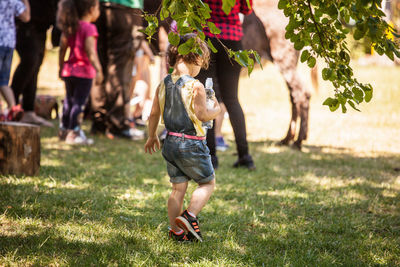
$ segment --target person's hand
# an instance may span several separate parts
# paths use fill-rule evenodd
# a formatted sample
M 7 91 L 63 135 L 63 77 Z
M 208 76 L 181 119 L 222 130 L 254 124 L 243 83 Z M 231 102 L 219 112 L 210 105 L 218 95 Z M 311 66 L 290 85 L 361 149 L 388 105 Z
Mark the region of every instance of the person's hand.
M 95 83 L 98 85 L 101 84 L 104 78 L 102 71 L 97 71 L 95 79 Z
M 148 138 L 146 143 L 144 147 L 145 153 L 153 154 L 151 153 L 156 152 L 156 147 L 159 151 L 160 147 L 160 142 L 158 136 L 153 136 L 155 137 L 150 137 Z

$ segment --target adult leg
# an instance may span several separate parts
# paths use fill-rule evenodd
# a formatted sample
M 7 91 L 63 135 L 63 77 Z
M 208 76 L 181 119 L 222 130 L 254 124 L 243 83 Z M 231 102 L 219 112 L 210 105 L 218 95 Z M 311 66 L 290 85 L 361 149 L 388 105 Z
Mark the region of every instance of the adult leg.
M 110 9 L 104 5 L 106 4 L 100 3 L 100 15 L 96 23 L 97 28 L 99 33 L 97 44 L 99 60 L 101 64 L 104 77 L 103 83 L 99 84 L 94 84 L 90 94 L 91 115 L 92 119 L 92 124 L 91 131 L 93 134 L 98 133 L 105 133 L 106 129 L 106 112 L 107 114 L 106 105 L 106 87 L 108 79 L 108 71 L 107 73 L 108 65 L 108 29 L 107 16 L 110 16 Z
M 20 96 L 23 96 L 22 106 L 24 110 L 24 114 L 21 120 L 23 122 L 32 123 L 49 127 L 53 127 L 52 123 L 49 122 L 35 114 L 34 109 L 37 87 L 37 79 L 40 67 L 44 56 L 46 33 L 47 28 L 38 26 L 31 23 L 26 24 L 21 24 L 18 28 L 16 49 L 20 57 L 20 62 L 14 74 L 11 86 L 13 89 L 17 104 Z
M 183 203 L 186 192 L 188 186 L 188 182 L 183 182 L 185 183 L 172 184 L 172 191 L 168 200 L 168 213 L 170 225 L 172 230 L 176 232 L 181 230 L 180 229 L 175 222 L 176 217 L 178 217 L 182 212 Z
M 16 49 L 20 57 L 20 62 L 15 71 L 13 78 L 11 87 L 13 88 L 14 93 L 17 103 L 22 93 L 23 99 L 23 109 L 28 112 L 33 111 L 37 88 L 37 78 L 44 55 L 46 35 L 46 29 L 42 29 L 32 24 L 25 24 L 18 27 Z
M 220 51 L 217 55 L 217 74 L 222 101 L 225 105 L 227 110 L 234 133 L 239 159 L 247 155 L 248 155 L 248 148 L 246 128 L 244 113 L 238 99 L 238 85 L 241 66 L 235 62 L 230 60 L 222 48 L 222 54 Z M 242 48 L 240 41 L 223 41 L 226 46 L 236 51 Z
M 135 53 L 141 42 L 141 38 L 137 31 L 139 26 L 142 25 L 142 19 L 140 15 L 140 11 L 135 9 L 116 7 L 111 6 L 108 11 L 110 16 L 107 16 L 107 25 L 108 23 L 107 34 L 108 58 L 106 82 L 105 86 L 106 98 L 106 102 L 105 106 L 107 111 L 106 116 L 106 127 L 113 133 L 118 134 L 125 130 L 129 129 L 129 86 L 131 79 L 131 75 Z
M 209 64 L 209 68 L 205 70 L 203 69 L 201 70 L 199 74 L 196 78 L 205 85 L 206 78 L 210 78 L 209 77 L 213 79 L 213 88 L 215 92 L 217 98 L 220 103 L 221 100 L 219 82 L 217 75 L 217 68 L 216 55 L 213 53 L 211 53 L 210 63 Z M 210 151 L 210 154 L 212 158 L 214 168 L 218 168 L 218 161 L 216 156 L 215 137 L 215 121 L 214 119 L 213 128 L 208 130 L 207 133 L 207 145 Z M 224 49 L 221 47 L 217 49 Z M 216 42 L 213 44 L 216 45 Z
M 201 184 L 198 185 L 198 186 L 193 193 L 188 207 L 187 210 L 188 212 L 193 213 L 196 217 L 208 201 L 215 188 L 215 179 L 214 179 L 209 182 Z

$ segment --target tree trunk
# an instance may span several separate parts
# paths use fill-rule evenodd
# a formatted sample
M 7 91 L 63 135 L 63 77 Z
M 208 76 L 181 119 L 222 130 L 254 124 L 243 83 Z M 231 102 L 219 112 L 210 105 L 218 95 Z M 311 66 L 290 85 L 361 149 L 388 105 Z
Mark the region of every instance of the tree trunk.
M 4 175 L 9 174 L 33 176 L 39 174 L 40 162 L 40 127 L 30 124 L 10 122 L 0 123 L 0 173 Z

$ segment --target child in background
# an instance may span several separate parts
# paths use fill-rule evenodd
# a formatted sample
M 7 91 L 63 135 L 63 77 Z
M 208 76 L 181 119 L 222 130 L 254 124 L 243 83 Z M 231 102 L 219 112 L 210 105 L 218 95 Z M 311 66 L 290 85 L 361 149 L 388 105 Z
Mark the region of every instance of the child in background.
M 4 114 L 4 120 L 12 120 L 14 116 L 6 116 L 14 113 L 22 111 L 20 107 L 15 105 L 18 101 L 14 98 L 14 95 L 10 87 L 8 86 L 9 82 L 12 59 L 16 41 L 16 34 L 15 17 L 24 22 L 28 22 L 30 19 L 30 6 L 28 0 L 1 0 L 0 3 L 0 92 L 7 103 L 7 107 L 10 113 L 8 114 Z M 0 113 L 2 112 L 1 105 L 0 106 Z
M 193 34 L 185 34 L 180 41 L 180 45 L 193 37 L 197 45 L 202 52 L 201 56 L 191 52 L 186 55 L 179 55 L 177 47 L 170 45 L 167 53 L 169 65 L 173 67 L 173 72 L 165 77 L 158 87 L 155 95 L 148 125 L 149 136 L 144 148 L 146 152 L 151 154 L 161 147 L 156 131 L 161 115 L 168 133 L 163 146 L 162 153 L 167 163 L 167 169 L 172 185 L 172 191 L 168 201 L 168 214 L 170 226 L 169 237 L 178 241 L 202 241 L 202 237 L 197 216 L 209 199 L 215 187 L 215 175 L 205 138 L 207 129 L 203 128 L 202 123 L 214 119 L 220 112 L 218 101 L 213 96 L 214 106 L 207 108 L 206 103 L 206 92 L 203 84 L 194 78 L 203 66 L 207 68 L 210 54 L 207 45 Z M 182 212 L 184 199 L 188 185 L 188 181 L 192 179 L 199 185 L 193 193 L 188 208 Z
M 60 77 L 65 81 L 66 89 L 66 97 L 64 101 L 61 123 L 59 134 L 60 140 L 65 140 L 69 144 L 92 144 L 93 140 L 87 138 L 82 130 L 80 126 L 81 118 L 83 107 L 86 103 L 92 86 L 93 78 L 97 84 L 102 83 L 103 77 L 101 66 L 97 54 L 97 41 L 98 33 L 96 27 L 92 22 L 95 22 L 100 15 L 99 4 L 98 0 L 62 0 L 59 4 L 57 16 L 57 25 L 62 31 L 59 56 Z M 64 61 L 67 48 L 70 48 L 70 54 L 68 60 Z

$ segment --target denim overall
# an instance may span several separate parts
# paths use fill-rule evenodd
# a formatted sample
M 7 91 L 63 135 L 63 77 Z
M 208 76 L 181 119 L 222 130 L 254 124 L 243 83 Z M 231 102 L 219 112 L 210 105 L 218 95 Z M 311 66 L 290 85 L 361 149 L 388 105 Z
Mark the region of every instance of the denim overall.
M 195 140 L 176 136 L 168 135 L 163 144 L 162 154 L 167 162 L 167 169 L 171 183 L 181 183 L 186 182 L 191 179 L 198 183 L 205 183 L 214 179 L 214 170 L 212 166 L 210 154 L 205 140 Z M 179 78 L 174 85 L 170 74 L 164 79 L 165 87 L 165 103 L 163 117 L 166 129 L 169 132 L 181 133 L 187 135 L 196 136 L 196 131 L 192 122 L 188 115 L 184 104 L 182 101 L 181 90 L 186 83 L 195 80 L 191 76 L 185 75 Z

